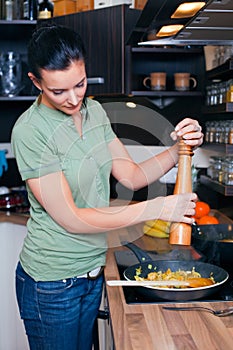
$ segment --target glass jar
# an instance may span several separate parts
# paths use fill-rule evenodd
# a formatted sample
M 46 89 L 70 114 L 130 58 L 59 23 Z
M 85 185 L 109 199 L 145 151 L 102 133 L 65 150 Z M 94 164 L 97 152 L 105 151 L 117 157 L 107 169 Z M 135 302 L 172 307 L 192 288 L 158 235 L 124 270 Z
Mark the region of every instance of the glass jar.
M 233 121 L 231 121 L 229 127 L 229 131 L 228 142 L 229 144 L 233 144 Z
M 215 139 L 215 122 L 213 121 L 211 121 L 209 125 L 209 141 L 210 143 L 214 143 Z
M 212 179 L 217 181 L 222 182 L 223 171 L 222 166 L 222 165 L 224 158 L 219 156 L 211 156 L 209 159 L 209 166 L 207 169 L 207 175 Z
M 223 143 L 223 136 L 222 123 L 220 122 L 215 122 L 214 126 L 215 130 L 215 134 L 214 141 L 216 143 Z
M 222 104 L 226 102 L 226 100 L 227 86 L 226 82 L 221 82 L 219 85 L 219 91 L 218 100 L 218 104 Z
M 211 85 L 207 86 L 206 87 L 206 104 L 207 106 L 211 105 L 211 101 L 212 89 Z
M 223 125 L 224 130 L 224 134 L 223 139 L 225 144 L 228 144 L 229 143 L 229 139 L 230 125 L 231 121 L 227 120 L 225 121 L 224 122 L 224 127 Z
M 214 177 L 214 158 L 212 155 L 209 159 L 209 165 L 207 169 L 207 176 L 209 176 L 212 180 Z
M 209 141 L 210 139 L 210 122 L 207 121 L 205 124 L 205 132 L 204 139 L 205 137 L 205 142 L 207 143 L 211 142 Z
M 226 102 L 233 102 L 233 79 L 231 79 L 228 81 L 228 85 L 226 95 Z
M 223 181 L 225 185 L 233 185 L 233 158 L 230 158 L 225 161 L 223 165 Z
M 218 99 L 218 84 L 214 83 L 211 85 L 210 98 L 210 105 L 217 105 Z

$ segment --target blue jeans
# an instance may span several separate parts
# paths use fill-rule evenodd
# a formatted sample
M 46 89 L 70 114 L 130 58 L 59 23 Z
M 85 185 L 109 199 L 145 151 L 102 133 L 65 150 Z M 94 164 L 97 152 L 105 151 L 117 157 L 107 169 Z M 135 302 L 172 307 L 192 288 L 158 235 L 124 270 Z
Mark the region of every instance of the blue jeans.
M 16 292 L 20 314 L 25 326 L 26 332 L 31 350 L 88 350 L 92 348 L 92 340 L 93 326 L 97 315 L 101 300 L 103 280 L 103 274 L 95 280 L 91 280 L 86 278 L 70 278 L 63 280 L 48 282 L 35 282 L 22 268 L 21 264 L 19 263 L 16 270 Z

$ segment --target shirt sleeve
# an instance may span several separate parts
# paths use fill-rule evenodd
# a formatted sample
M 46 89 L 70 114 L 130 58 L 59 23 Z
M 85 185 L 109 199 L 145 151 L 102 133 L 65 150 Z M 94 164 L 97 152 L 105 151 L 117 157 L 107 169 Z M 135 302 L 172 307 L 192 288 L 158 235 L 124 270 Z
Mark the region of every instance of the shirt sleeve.
M 61 171 L 60 162 L 57 153 L 56 148 L 52 140 L 50 140 L 37 129 L 32 126 L 24 124 L 17 125 L 13 128 L 12 137 L 12 147 L 16 160 L 19 171 L 23 180 L 31 178 L 37 178 L 46 175 L 50 173 Z

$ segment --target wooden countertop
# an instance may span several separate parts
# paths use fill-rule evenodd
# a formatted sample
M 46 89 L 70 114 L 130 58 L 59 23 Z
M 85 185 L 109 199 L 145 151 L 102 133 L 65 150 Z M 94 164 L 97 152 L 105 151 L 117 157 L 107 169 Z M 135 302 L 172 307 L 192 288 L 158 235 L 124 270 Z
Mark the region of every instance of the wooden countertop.
M 7 222 L 22 225 L 26 225 L 28 218 L 29 220 L 29 215 L 19 214 L 7 212 L 2 211 L 1 213 L 0 211 L 0 223 L 3 222 Z
M 144 304 L 130 305 L 126 303 L 122 287 L 112 287 L 106 286 L 110 315 L 115 347 L 116 350 L 180 350 L 189 350 L 193 349 L 200 350 L 233 350 L 233 316 L 229 316 L 220 318 L 206 312 L 194 311 L 170 311 L 162 309 L 162 306 L 166 305 L 166 301 L 162 304 Z M 125 240 L 132 241 L 144 249 L 162 251 L 166 251 L 171 249 L 171 247 L 166 239 L 159 239 L 146 236 L 142 236 L 142 225 L 136 225 L 130 232 L 125 229 L 114 231 L 109 234 L 109 242 L 110 248 L 107 255 L 107 264 L 105 270 L 105 280 L 120 278 L 113 251 L 127 249 L 120 245 L 120 241 Z M 0 222 L 8 222 L 18 224 L 25 225 L 28 219 L 27 215 L 18 215 L 13 213 L 9 214 L 2 212 L 0 214 Z M 195 301 L 195 305 L 211 307 L 214 309 L 229 307 L 233 307 L 233 301 L 225 302 L 214 302 L 208 303 Z M 192 305 L 192 303 L 185 303 L 185 305 Z M 174 305 L 169 302 L 169 306 Z
M 116 350 L 177 350 L 188 350 L 192 349 L 205 350 L 233 350 L 233 315 L 220 318 L 206 312 L 194 311 L 171 311 L 162 309 L 162 306 L 166 305 L 166 300 L 163 305 L 159 304 L 138 304 L 132 305 L 126 303 L 122 287 L 112 287 L 106 286 L 110 315 L 115 347 Z M 121 231 L 111 233 L 111 246 L 108 252 L 107 259 L 107 264 L 105 270 L 105 280 L 120 279 L 114 255 L 115 250 L 127 249 L 120 246 L 120 240 L 125 239 L 128 234 L 127 230 L 119 230 Z M 144 249 L 160 251 L 170 249 L 167 239 L 161 239 L 145 236 L 140 238 L 143 227 L 139 225 L 134 227 L 136 240 L 135 243 Z M 195 305 L 210 307 L 214 309 L 229 307 L 233 307 L 233 301 L 225 302 L 214 302 L 208 303 L 195 301 Z M 176 304 L 171 304 L 169 301 L 169 306 L 175 306 Z M 192 305 L 192 303 L 185 303 L 185 305 Z M 133 241 L 133 237 L 127 237 L 130 239 Z M 184 305 L 179 302 L 179 306 Z

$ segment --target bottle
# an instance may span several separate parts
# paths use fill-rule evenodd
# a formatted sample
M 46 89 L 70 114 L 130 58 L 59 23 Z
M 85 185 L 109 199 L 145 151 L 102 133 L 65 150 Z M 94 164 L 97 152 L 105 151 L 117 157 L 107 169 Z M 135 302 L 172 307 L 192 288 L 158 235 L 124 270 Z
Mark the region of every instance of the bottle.
M 53 17 L 54 4 L 51 1 L 47 0 L 43 0 L 39 5 L 38 15 L 38 19 L 47 19 Z
M 5 11 L 6 15 L 5 19 L 9 21 L 13 20 L 13 1 L 11 0 L 6 0 L 5 3 Z
M 19 20 L 24 18 L 23 14 L 23 10 L 24 2 L 21 0 L 14 0 L 14 7 L 13 11 L 14 15 L 14 19 Z
M 24 0 L 23 5 L 23 19 L 28 19 L 29 17 L 29 9 L 28 5 L 29 7 L 29 2 L 28 0 Z
M 24 12 L 23 18 L 29 20 L 37 20 L 38 10 L 38 4 L 37 0 L 25 0 L 23 4 L 23 14 Z

